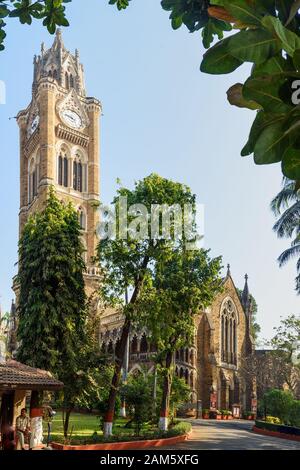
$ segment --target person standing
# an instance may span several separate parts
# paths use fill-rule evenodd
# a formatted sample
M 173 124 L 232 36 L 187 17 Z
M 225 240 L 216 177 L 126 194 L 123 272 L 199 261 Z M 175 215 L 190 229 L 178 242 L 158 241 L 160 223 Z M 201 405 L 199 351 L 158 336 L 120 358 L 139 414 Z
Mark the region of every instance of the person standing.
M 16 427 L 17 437 L 20 443 L 22 451 L 23 450 L 25 450 L 25 440 L 28 439 L 30 440 L 30 419 L 27 415 L 26 407 L 21 410 L 21 415 L 17 417 L 16 422 Z

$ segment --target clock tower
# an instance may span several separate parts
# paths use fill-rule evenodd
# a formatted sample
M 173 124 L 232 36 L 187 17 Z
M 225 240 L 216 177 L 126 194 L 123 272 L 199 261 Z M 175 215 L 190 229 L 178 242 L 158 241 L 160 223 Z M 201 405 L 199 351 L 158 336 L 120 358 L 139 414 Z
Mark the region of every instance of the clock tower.
M 65 202 L 72 202 L 77 211 L 82 230 L 82 238 L 85 249 L 85 258 L 87 269 L 85 277 L 87 294 L 90 296 L 95 290 L 99 278 L 97 269 L 93 262 L 97 244 L 96 228 L 98 221 L 100 156 L 99 122 L 101 111 L 101 104 L 97 99 L 86 96 L 83 67 L 80 62 L 78 50 L 73 54 L 66 49 L 63 43 L 61 32 L 57 31 L 55 41 L 48 51 L 42 43 L 40 56 L 34 56 L 34 72 L 31 102 L 26 110 L 19 112 L 17 119 L 20 131 L 20 204 L 19 225 L 20 235 L 29 216 L 35 212 L 43 209 L 52 185 L 55 189 L 58 197 Z

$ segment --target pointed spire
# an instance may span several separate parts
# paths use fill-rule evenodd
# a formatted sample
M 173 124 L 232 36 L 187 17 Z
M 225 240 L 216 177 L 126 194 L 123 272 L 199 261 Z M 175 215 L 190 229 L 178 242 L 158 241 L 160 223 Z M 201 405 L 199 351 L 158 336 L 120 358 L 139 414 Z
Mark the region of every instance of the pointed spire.
M 241 298 L 244 309 L 248 312 L 251 304 L 251 300 L 248 283 L 248 274 L 246 274 L 245 277 L 245 283 L 244 288 L 242 294 L 242 298 Z
M 12 299 L 11 310 L 11 315 L 15 315 L 16 311 L 16 305 L 14 299 Z
M 227 277 L 231 276 L 230 265 L 228 262 L 227 267 Z

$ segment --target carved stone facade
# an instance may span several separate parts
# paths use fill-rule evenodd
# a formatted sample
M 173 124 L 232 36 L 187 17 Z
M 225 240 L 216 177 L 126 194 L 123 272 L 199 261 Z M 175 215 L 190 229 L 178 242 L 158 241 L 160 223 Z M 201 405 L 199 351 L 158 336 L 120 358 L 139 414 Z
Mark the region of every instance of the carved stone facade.
M 240 404 L 244 410 L 251 410 L 251 399 L 255 397 L 255 385 L 245 381 L 242 371 L 242 360 L 254 352 L 254 344 L 250 334 L 251 306 L 247 280 L 241 300 L 239 296 L 229 271 L 223 283 L 223 291 L 214 300 L 210 308 L 195 315 L 195 333 L 193 345 L 189 348 L 183 348 L 176 352 L 174 359 L 175 374 L 184 379 L 191 389 L 191 403 L 201 400 L 203 408 L 211 408 L 211 396 L 216 395 L 217 409 L 231 409 L 233 404 Z M 129 361 L 129 374 L 146 369 L 150 372 L 154 369 L 153 354 L 155 354 L 155 346 L 151 343 L 151 338 L 146 330 L 134 331 L 130 334 Z M 113 357 L 115 353 L 116 346 L 120 338 L 123 321 L 122 315 L 112 311 L 106 311 L 102 318 L 101 325 L 101 335 L 102 351 Z
M 86 290 L 89 297 L 96 290 L 99 279 L 98 271 L 93 261 L 97 244 L 96 229 L 99 217 L 97 209 L 100 197 L 100 135 L 99 120 L 102 108 L 100 103 L 97 99 L 86 96 L 83 67 L 80 63 L 78 50 L 74 56 L 65 48 L 60 31 L 58 31 L 53 46 L 47 50 L 42 44 L 41 55 L 34 57 L 34 73 L 31 102 L 27 108 L 18 113 L 17 120 L 20 131 L 20 200 L 19 229 L 20 235 L 29 216 L 44 207 L 51 186 L 54 186 L 58 197 L 65 202 L 71 201 L 77 210 L 82 229 L 82 240 L 86 250 L 85 257 L 88 272 L 85 276 Z

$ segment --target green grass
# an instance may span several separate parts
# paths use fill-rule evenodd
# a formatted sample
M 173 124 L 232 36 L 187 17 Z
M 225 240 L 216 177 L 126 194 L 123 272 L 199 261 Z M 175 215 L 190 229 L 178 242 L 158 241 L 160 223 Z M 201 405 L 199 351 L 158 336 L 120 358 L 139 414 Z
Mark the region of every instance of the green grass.
M 61 443 L 67 443 L 72 445 L 81 444 L 89 444 L 105 442 L 102 430 L 100 428 L 100 423 L 99 419 L 96 415 L 86 414 L 72 413 L 70 418 L 69 433 L 70 438 L 66 441 L 63 434 L 62 412 L 58 412 L 55 416 L 52 423 L 51 441 Z M 133 428 L 126 428 L 127 420 L 119 417 L 114 424 L 114 435 L 109 441 L 128 441 L 140 439 L 153 439 L 163 437 L 171 437 L 177 435 L 184 434 L 190 430 L 190 423 L 178 422 L 166 433 L 161 433 L 157 428 L 157 427 L 149 423 L 145 424 L 143 427 L 139 437 L 136 436 Z M 44 435 L 46 438 L 47 432 L 47 424 L 44 424 Z
M 103 433 L 100 427 L 100 419 L 95 415 L 87 414 L 71 413 L 69 428 L 70 442 L 72 444 L 80 444 L 95 443 L 103 441 Z M 114 427 L 114 440 L 132 440 L 135 436 L 133 428 L 124 428 L 128 421 L 122 418 L 118 418 L 115 422 Z M 58 412 L 53 419 L 52 426 L 51 439 L 52 441 L 61 443 L 65 442 L 63 431 L 62 413 Z M 148 424 L 143 427 L 141 434 L 141 438 L 144 436 L 155 432 L 156 428 Z M 44 424 L 44 435 L 47 436 L 47 424 Z

